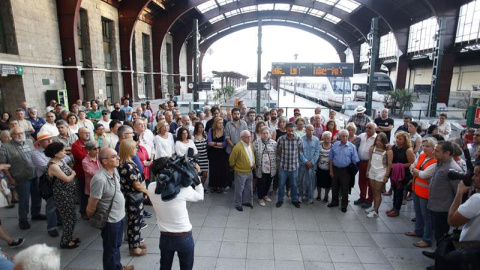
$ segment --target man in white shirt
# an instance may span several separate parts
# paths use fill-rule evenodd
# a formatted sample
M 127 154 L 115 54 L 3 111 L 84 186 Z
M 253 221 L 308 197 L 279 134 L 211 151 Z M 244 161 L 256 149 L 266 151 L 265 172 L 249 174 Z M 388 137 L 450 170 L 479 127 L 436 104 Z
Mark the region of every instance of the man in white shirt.
M 157 224 L 160 231 L 160 269 L 171 269 L 175 252 L 178 254 L 180 269 L 192 269 L 194 261 L 194 241 L 192 235 L 192 226 L 189 218 L 186 201 L 194 202 L 204 200 L 204 189 L 201 183 L 193 189 L 191 186 L 181 188 L 179 192 L 174 199 L 167 201 L 162 201 L 162 195 L 155 192 L 158 184 L 156 180 L 148 185 L 148 197 L 149 197 L 157 216 Z M 158 168 L 160 172 L 166 164 L 167 158 L 160 158 L 158 162 L 163 162 L 162 168 Z M 197 164 L 197 171 L 200 171 L 200 169 Z
M 57 127 L 55 123 L 55 117 L 56 119 L 55 113 L 51 112 L 48 112 L 46 115 L 46 122 L 42 127 L 40 130 L 41 131 L 46 131 L 52 135 L 54 137 L 60 134 Z
M 358 150 L 358 155 L 360 160 L 359 165 L 359 178 L 358 182 L 360 190 L 360 198 L 353 203 L 356 205 L 360 205 L 364 208 L 371 208 L 373 199 L 372 190 L 369 186 L 368 180 L 366 176 L 367 169 L 369 157 L 369 152 L 370 148 L 374 143 L 377 135 L 375 132 L 377 127 L 375 123 L 371 122 L 366 125 L 365 132 L 359 135 L 360 143 Z
M 109 112 L 108 110 L 102 110 L 102 117 L 97 123 L 97 124 L 101 124 L 104 128 L 104 132 L 106 133 L 110 132 L 110 130 L 109 125 L 112 120 L 110 119 Z
M 140 118 L 137 118 L 134 122 L 134 131 L 139 134 L 139 139 L 141 147 L 142 146 L 147 150 L 148 154 L 149 157 L 152 158 L 152 156 L 154 148 L 154 141 L 153 143 L 154 136 L 152 132 L 148 129 L 144 119 Z
M 114 149 L 119 140 L 119 138 L 117 135 L 117 131 L 118 129 L 122 124 L 119 120 L 115 119 L 113 121 L 112 119 L 109 125 L 110 131 L 110 133 L 105 134 L 107 135 L 103 141 L 102 144 L 101 149 L 110 148 Z

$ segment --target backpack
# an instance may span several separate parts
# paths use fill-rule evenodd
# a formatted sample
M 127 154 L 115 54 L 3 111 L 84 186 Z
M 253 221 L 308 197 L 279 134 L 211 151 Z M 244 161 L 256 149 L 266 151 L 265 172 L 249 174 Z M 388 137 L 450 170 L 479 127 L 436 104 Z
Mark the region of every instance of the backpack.
M 52 187 L 53 183 L 52 179 L 48 176 L 48 167 L 47 169 L 41 176 L 39 180 L 39 189 L 41 197 L 45 200 L 47 200 L 53 196 L 53 191 Z

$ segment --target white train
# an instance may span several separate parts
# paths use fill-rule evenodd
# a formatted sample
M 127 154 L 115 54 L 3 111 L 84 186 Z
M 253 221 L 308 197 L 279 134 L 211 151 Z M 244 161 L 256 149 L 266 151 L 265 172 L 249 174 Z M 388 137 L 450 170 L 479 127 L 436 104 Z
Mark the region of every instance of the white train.
M 394 90 L 393 84 L 390 78 L 387 74 L 379 72 L 374 73 L 374 80 L 376 84 L 376 89 L 373 93 L 372 100 L 378 102 L 384 102 L 384 96 L 386 92 Z M 366 90 L 368 87 L 367 81 L 368 73 L 362 73 L 360 74 L 354 74 L 354 77 L 351 78 L 352 90 L 354 96 L 354 100 L 366 100 Z
M 280 88 L 293 93 L 294 91 L 294 85 L 296 82 L 296 93 L 300 96 L 313 101 L 322 105 L 336 108 L 340 107 L 344 104 L 353 101 L 354 96 L 351 90 L 351 83 L 349 78 L 337 77 L 282 77 L 280 83 Z

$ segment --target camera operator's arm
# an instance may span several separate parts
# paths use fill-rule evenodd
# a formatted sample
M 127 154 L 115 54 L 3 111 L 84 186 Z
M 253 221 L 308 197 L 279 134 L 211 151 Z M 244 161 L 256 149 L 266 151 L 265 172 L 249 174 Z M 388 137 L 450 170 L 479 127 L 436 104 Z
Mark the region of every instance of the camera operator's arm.
M 462 202 L 463 195 L 470 190 L 470 187 L 464 185 L 463 181 L 460 181 L 458 185 L 456 195 L 454 200 L 449 210 L 448 215 L 448 223 L 450 226 L 457 227 L 461 226 L 468 222 L 470 219 L 461 214 L 458 210 L 458 209 Z

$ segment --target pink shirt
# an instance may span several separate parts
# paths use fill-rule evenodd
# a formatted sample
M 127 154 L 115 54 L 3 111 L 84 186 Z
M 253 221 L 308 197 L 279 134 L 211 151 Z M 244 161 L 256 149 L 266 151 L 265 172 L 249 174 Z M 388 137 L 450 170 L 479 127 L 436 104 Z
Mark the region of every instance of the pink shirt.
M 90 183 L 92 178 L 99 169 L 101 165 L 99 160 L 98 157 L 96 161 L 91 158 L 88 154 L 82 161 L 83 171 L 84 169 L 85 175 L 85 194 L 88 195 L 90 194 Z

